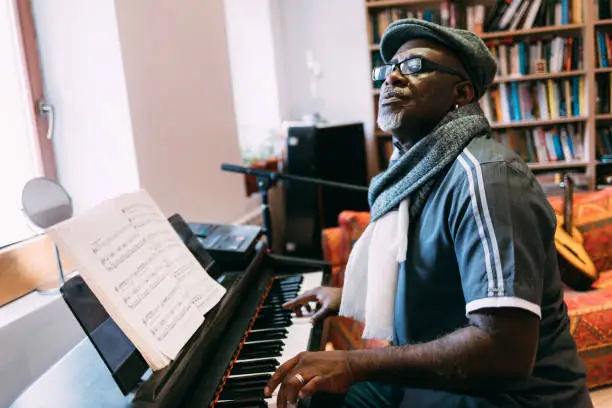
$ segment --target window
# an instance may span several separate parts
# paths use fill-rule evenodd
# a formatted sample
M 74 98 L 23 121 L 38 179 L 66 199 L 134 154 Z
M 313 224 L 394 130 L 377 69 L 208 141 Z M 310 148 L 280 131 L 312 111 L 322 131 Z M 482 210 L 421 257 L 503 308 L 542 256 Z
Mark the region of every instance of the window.
M 56 177 L 52 146 L 52 141 L 47 138 L 48 123 L 46 118 L 38 115 L 37 102 L 43 99 L 42 79 L 36 45 L 36 38 L 29 0 L 0 0 L 0 80 L 0 158 L 0 247 L 31 237 L 37 233 L 28 222 L 21 209 L 21 191 L 25 183 L 33 177 L 44 176 L 55 179 Z

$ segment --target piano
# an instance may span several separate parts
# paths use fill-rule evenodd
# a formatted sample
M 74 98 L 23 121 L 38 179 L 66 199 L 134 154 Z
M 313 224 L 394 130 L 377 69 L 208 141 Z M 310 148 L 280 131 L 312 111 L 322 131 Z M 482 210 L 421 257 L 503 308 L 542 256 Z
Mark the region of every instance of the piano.
M 287 257 L 271 254 L 261 242 L 246 270 L 219 272 L 217 280 L 228 290 L 221 302 L 206 314 L 204 322 L 175 360 L 167 367 L 154 373 L 148 371 L 137 386 L 126 395 L 120 391 L 96 350 L 87 337 L 35 382 L 12 404 L 10 408 L 39 407 L 102 407 L 107 408 L 122 407 L 276 407 L 275 397 L 264 399 L 263 389 L 271 374 L 284 362 L 302 351 L 321 350 L 322 323 L 312 324 L 308 318 L 297 317 L 294 312 L 282 309 L 281 304 L 308 290 L 328 282 L 330 271 L 329 264 L 321 261 Z M 200 262 L 209 262 L 204 253 L 199 253 L 197 257 Z M 192 252 L 202 250 L 191 246 Z M 186 244 L 190 237 L 182 237 Z

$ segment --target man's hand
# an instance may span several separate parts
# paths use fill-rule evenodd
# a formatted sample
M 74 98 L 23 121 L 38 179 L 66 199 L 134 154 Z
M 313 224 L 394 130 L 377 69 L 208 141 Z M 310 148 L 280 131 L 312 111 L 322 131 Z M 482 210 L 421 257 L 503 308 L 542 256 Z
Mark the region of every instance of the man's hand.
M 303 352 L 281 365 L 268 382 L 264 392 L 269 397 L 279 384 L 281 387 L 277 396 L 277 408 L 287 408 L 287 403 L 296 404 L 298 399 L 312 396 L 316 392 L 345 393 L 354 382 L 347 351 L 328 351 L 326 352 Z
M 317 304 L 312 317 L 313 321 L 316 321 L 336 314 L 339 312 L 342 295 L 342 288 L 326 287 L 321 286 L 310 290 L 295 299 L 284 304 L 283 307 L 287 309 L 294 309 L 298 317 L 302 317 L 302 308 L 306 309 L 307 313 L 311 313 L 311 309 L 309 305 L 310 302 L 316 302 Z

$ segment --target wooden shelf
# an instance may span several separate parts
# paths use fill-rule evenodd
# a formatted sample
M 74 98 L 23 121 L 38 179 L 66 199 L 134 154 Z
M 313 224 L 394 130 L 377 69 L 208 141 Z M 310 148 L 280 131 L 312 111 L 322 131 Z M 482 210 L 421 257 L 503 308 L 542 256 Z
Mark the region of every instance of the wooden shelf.
M 479 36 L 484 40 L 487 40 L 504 38 L 515 37 L 521 37 L 545 34 L 557 34 L 561 32 L 565 32 L 577 30 L 584 28 L 584 24 L 567 24 L 569 25 L 539 27 L 528 29 L 520 30 L 504 31 L 484 33 Z
M 578 37 L 582 38 L 581 69 L 569 71 L 522 75 L 503 76 L 499 75 L 494 79 L 493 84 L 507 84 L 514 83 L 529 84 L 537 81 L 577 79 L 584 83 L 584 98 L 580 98 L 585 105 L 581 107 L 582 116 L 540 120 L 511 121 L 491 124 L 492 129 L 498 131 L 509 131 L 513 129 L 529 131 L 536 127 L 550 128 L 571 124 L 579 124 L 584 145 L 584 155 L 582 160 L 536 163 L 528 163 L 529 167 L 538 173 L 551 173 L 574 170 L 584 174 L 585 188 L 592 189 L 596 187 L 598 169 L 605 170 L 612 168 L 612 163 L 599 163 L 595 158 L 597 153 L 596 144 L 596 127 L 612 124 L 612 112 L 599 114 L 596 111 L 596 98 L 593 94 L 596 89 L 596 81 L 612 73 L 612 64 L 607 68 L 597 68 L 598 64 L 592 56 L 597 54 L 597 41 L 592 36 L 599 30 L 612 33 L 612 19 L 598 19 L 595 5 L 590 1 L 586 1 L 583 8 L 584 23 L 536 27 L 528 29 L 480 33 L 479 37 L 488 45 L 510 42 L 538 40 L 549 40 L 555 37 Z M 409 8 L 425 8 L 431 5 L 440 4 L 440 0 L 364 0 L 366 14 L 373 15 L 387 7 L 405 6 Z M 391 135 L 381 131 L 375 126 L 376 146 L 386 153 Z M 370 55 L 375 58 L 375 53 L 380 51 L 380 44 L 367 44 Z M 380 91 L 372 86 L 372 99 L 375 103 L 379 99 Z M 386 165 L 378 158 L 383 170 Z
M 562 118 L 547 120 L 516 121 L 512 122 L 500 123 L 495 123 L 491 124 L 491 128 L 495 129 L 518 128 L 523 127 L 550 126 L 561 124 L 581 122 L 587 120 L 587 117 L 565 117 L 567 118 Z
M 532 74 L 516 76 L 510 76 L 498 78 L 494 79 L 494 83 L 520 82 L 536 80 L 551 79 L 568 77 L 575 76 L 585 75 L 586 71 L 582 70 L 577 70 L 573 71 L 569 71 L 554 73 L 536 74 Z
M 378 8 L 396 6 L 418 5 L 423 4 L 440 3 L 440 0 L 379 0 L 377 1 L 366 1 L 365 4 L 368 9 L 373 8 Z
M 529 168 L 533 170 L 549 170 L 563 168 L 574 168 L 587 167 L 589 163 L 582 161 L 560 161 L 558 162 L 548 162 L 528 163 Z

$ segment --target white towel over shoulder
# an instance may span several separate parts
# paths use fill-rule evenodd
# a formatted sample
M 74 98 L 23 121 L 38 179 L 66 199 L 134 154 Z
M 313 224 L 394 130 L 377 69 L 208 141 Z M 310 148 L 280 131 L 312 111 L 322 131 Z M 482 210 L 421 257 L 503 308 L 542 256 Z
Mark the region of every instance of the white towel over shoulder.
M 340 314 L 366 323 L 362 338 L 370 339 L 393 340 L 393 334 L 394 312 L 399 266 L 405 259 L 407 250 L 409 222 L 409 203 L 407 199 L 401 202 L 398 210 L 390 212 L 374 222 L 370 223 L 353 247 L 346 267 Z

